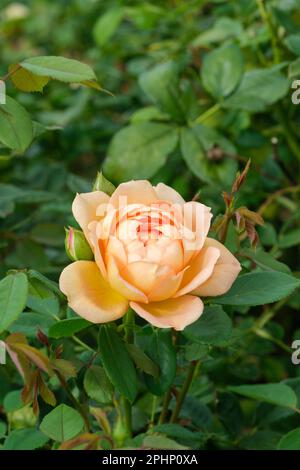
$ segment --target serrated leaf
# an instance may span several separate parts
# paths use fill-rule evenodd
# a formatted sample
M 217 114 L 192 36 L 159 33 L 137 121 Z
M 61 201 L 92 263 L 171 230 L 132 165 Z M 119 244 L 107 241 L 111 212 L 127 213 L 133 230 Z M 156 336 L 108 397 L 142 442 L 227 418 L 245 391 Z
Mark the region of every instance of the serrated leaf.
M 64 337 L 69 337 L 82 330 L 91 326 L 91 323 L 84 319 L 78 318 L 73 318 L 69 319 L 61 320 L 50 327 L 49 332 L 49 336 L 57 339 Z
M 106 373 L 112 383 L 120 393 L 126 397 L 129 401 L 133 402 L 137 393 L 137 381 L 136 372 L 131 359 L 123 342 L 115 330 L 111 325 L 102 325 L 100 329 L 99 338 L 99 344 L 100 356 Z
M 64 404 L 61 404 L 45 416 L 41 422 L 40 429 L 42 432 L 44 434 L 55 441 L 63 442 L 72 438 L 78 435 L 82 430 L 84 426 L 84 422 L 80 414 L 74 409 Z
M 113 388 L 103 368 L 97 365 L 93 365 L 87 369 L 84 378 L 84 387 L 89 397 L 96 401 L 100 403 L 111 403 L 112 399 Z
M 142 370 L 144 372 L 154 377 L 158 377 L 159 375 L 159 367 L 138 347 L 132 344 L 126 344 L 126 347 L 130 355 L 138 368 Z
M 177 143 L 178 138 L 176 129 L 171 126 L 165 124 L 146 122 L 142 122 L 124 128 L 115 134 L 110 144 L 107 157 L 104 163 L 103 171 L 110 180 L 121 182 L 133 179 L 151 178 L 165 163 L 169 154 L 173 151 Z
M 280 440 L 277 447 L 278 450 L 300 450 L 300 428 L 297 428 L 293 430 L 284 435 Z
M 20 63 L 21 67 L 29 71 L 33 74 L 42 77 L 49 77 L 61 81 L 71 83 L 75 83 L 92 80 L 97 80 L 94 72 L 90 66 L 76 60 L 58 56 L 40 56 L 24 60 Z
M 33 126 L 29 115 L 23 106 L 7 95 L 6 100 L 6 104 L 0 104 L 0 142 L 7 147 L 22 153 L 29 146 L 33 138 Z
M 232 386 L 228 387 L 229 390 L 245 397 L 254 399 L 259 401 L 263 401 L 275 405 L 282 406 L 290 408 L 295 408 L 297 405 L 297 397 L 295 393 L 292 388 L 283 383 L 271 383 L 267 384 L 249 385 Z
M 38 430 L 34 428 L 25 428 L 21 429 L 13 430 L 10 434 L 6 439 L 3 446 L 3 450 L 9 450 L 13 451 L 20 450 L 33 450 L 44 446 L 49 439 L 45 436 Z
M 13 322 L 17 320 L 19 316 L 25 307 L 27 299 L 28 289 L 28 283 L 26 275 L 23 273 L 18 273 L 14 274 L 11 274 L 4 278 L 0 283 L 0 332 L 1 332 L 8 328 Z
M 221 307 L 216 305 L 214 306 L 206 306 L 203 313 L 199 319 L 191 325 L 185 328 L 182 333 L 185 337 L 196 343 L 203 344 L 219 344 L 229 339 L 232 331 L 232 324 L 231 320 Z
M 268 304 L 279 300 L 291 294 L 296 288 L 300 286 L 300 280 L 287 274 L 280 272 L 273 272 L 255 272 L 239 276 L 231 288 L 226 294 L 214 298 L 214 302 L 223 305 L 244 305 L 251 306 Z
M 46 77 L 42 77 L 35 75 L 29 71 L 23 68 L 18 64 L 11 64 L 9 67 L 10 78 L 13 83 L 15 87 L 22 91 L 27 92 L 42 92 L 45 85 L 49 82 L 50 78 Z

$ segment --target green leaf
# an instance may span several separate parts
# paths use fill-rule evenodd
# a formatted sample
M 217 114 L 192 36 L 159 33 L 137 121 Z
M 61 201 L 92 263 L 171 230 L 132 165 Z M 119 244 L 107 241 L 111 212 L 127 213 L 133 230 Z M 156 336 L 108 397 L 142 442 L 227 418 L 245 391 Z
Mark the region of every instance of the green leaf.
M 230 97 L 226 98 L 223 104 L 226 108 L 243 109 L 252 112 L 260 112 L 265 110 L 270 105 L 276 102 L 285 96 L 289 89 L 289 80 L 281 74 L 277 67 L 273 67 L 266 69 L 257 69 L 246 72 L 238 88 Z
M 29 275 L 30 282 L 29 283 L 29 289 L 28 293 L 27 306 L 31 309 L 39 313 L 48 315 L 52 317 L 58 315 L 60 306 L 58 299 L 54 293 L 54 292 L 49 289 L 50 286 L 39 279 L 39 278 Z M 30 270 L 28 274 L 31 272 Z
M 94 72 L 90 66 L 76 60 L 58 56 L 41 56 L 24 60 L 19 65 L 23 68 L 31 72 L 32 74 L 43 77 L 47 77 L 61 81 L 71 83 L 76 83 L 88 80 L 97 80 Z
M 7 428 L 6 423 L 5 423 L 2 421 L 0 421 L 0 439 L 1 439 L 5 436 Z
M 179 89 L 179 83 L 178 74 L 179 70 L 178 65 L 174 62 L 170 61 L 157 65 L 148 71 L 144 72 L 139 78 L 139 84 L 142 89 L 154 104 L 159 107 L 162 111 L 167 113 L 175 119 L 180 121 L 184 121 L 187 110 L 185 106 L 182 93 Z
M 8 328 L 19 316 L 25 307 L 27 298 L 28 290 L 28 283 L 26 275 L 23 273 L 18 273 L 14 274 L 11 274 L 4 278 L 0 283 L 0 332 L 1 332 Z
M 217 306 L 211 306 L 205 307 L 203 314 L 198 320 L 191 325 L 185 328 L 182 333 L 185 337 L 196 343 L 215 344 L 219 344 L 229 339 L 232 331 L 232 324 L 231 320 L 221 307 L 216 305 Z
M 113 7 L 115 8 L 110 9 L 101 16 L 97 21 L 94 26 L 93 31 L 93 35 L 97 45 L 100 47 L 104 46 L 109 40 L 115 32 L 123 18 L 124 12 L 123 8 L 119 8 Z
M 110 196 L 112 195 L 116 188 L 110 181 L 105 178 L 102 172 L 97 172 L 97 176 L 95 182 L 93 186 L 93 191 L 102 191 L 108 195 Z
M 143 442 L 143 446 L 147 448 L 155 449 L 160 450 L 185 450 L 190 448 L 185 446 L 184 446 L 169 438 L 161 434 L 159 435 L 152 434 L 154 435 L 150 435 L 146 436 Z
M 55 320 L 52 316 L 37 312 L 30 312 L 24 311 L 19 317 L 19 318 L 8 327 L 8 331 L 12 333 L 22 331 L 23 334 L 28 337 L 35 338 L 38 330 L 42 330 L 48 336 L 49 328 L 55 324 Z
M 295 54 L 295 55 L 300 56 L 300 34 L 291 34 L 284 39 L 284 43 L 288 48 L 289 50 Z
M 145 374 L 145 380 L 147 387 L 152 394 L 160 396 L 163 395 L 168 388 L 172 385 L 176 372 L 176 353 L 173 345 L 171 332 L 169 330 L 157 329 L 153 331 L 152 329 L 145 328 L 143 333 L 148 333 L 150 330 L 150 334 L 142 334 L 139 339 L 148 356 L 152 359 L 155 364 L 159 365 L 160 369 L 159 377 L 155 377 Z
M 3 401 L 3 406 L 6 413 L 12 412 L 20 409 L 24 407 L 24 404 L 21 398 L 21 390 L 13 390 L 6 395 Z
M 91 323 L 84 319 L 80 318 L 73 318 L 69 319 L 61 320 L 50 327 L 49 332 L 49 336 L 56 339 L 64 337 L 69 337 L 82 330 L 91 326 Z
M 46 77 L 42 77 L 35 75 L 29 71 L 19 66 L 19 64 L 11 64 L 9 67 L 10 78 L 16 88 L 22 91 L 27 92 L 42 92 L 45 85 L 49 82 L 50 78 Z
M 180 135 L 180 144 L 182 155 L 189 169 L 200 179 L 205 182 L 213 184 L 222 184 L 222 188 L 226 184 L 231 184 L 237 169 L 235 159 L 226 157 L 227 154 L 233 155 L 236 153 L 235 149 L 228 140 L 219 134 L 214 130 L 199 124 L 191 128 L 182 128 Z M 216 161 L 212 159 L 208 158 L 209 152 L 217 146 L 224 151 L 224 159 Z
M 30 117 L 24 107 L 8 96 L 6 98 L 6 104 L 0 104 L 0 142 L 9 148 L 21 153 L 29 146 L 33 138 L 33 126 Z
M 3 446 L 3 450 L 32 450 L 40 448 L 44 446 L 49 439 L 45 436 L 38 430 L 34 428 L 25 428 L 23 429 L 13 430 L 10 434 L 6 439 Z
M 267 384 L 249 385 L 231 386 L 227 388 L 233 392 L 248 398 L 269 403 L 275 405 L 282 406 L 294 409 L 297 405 L 297 397 L 293 389 L 285 384 L 281 383 L 271 383 Z
M 144 372 L 155 377 L 159 377 L 159 367 L 138 347 L 132 344 L 126 344 L 126 347 L 131 357 L 135 363 L 137 367 L 143 371 Z
M 290 268 L 285 264 L 275 259 L 271 254 L 260 249 L 242 249 L 241 252 L 241 256 L 245 256 L 250 259 L 259 267 L 264 270 L 269 271 L 279 271 L 287 274 L 291 274 Z
M 278 239 L 278 243 L 280 248 L 289 248 L 296 245 L 299 245 L 300 241 L 300 229 L 293 229 L 287 233 L 281 234 Z
M 234 44 L 225 44 L 220 47 L 205 55 L 201 72 L 201 77 L 205 88 L 214 98 L 219 99 L 224 98 L 234 91 L 241 79 L 243 72 L 243 57 L 238 46 Z
M 84 387 L 89 397 L 96 401 L 100 403 L 111 403 L 112 400 L 113 388 L 103 368 L 97 365 L 93 365 L 87 369 L 84 378 Z
M 277 447 L 278 450 L 300 450 L 300 428 L 297 428 L 293 430 L 284 435 L 280 440 Z
M 62 442 L 71 439 L 77 435 L 81 432 L 84 426 L 84 422 L 80 414 L 74 409 L 64 404 L 61 404 L 45 416 L 42 421 L 40 426 L 40 430 L 47 436 L 55 441 Z
M 289 64 L 288 73 L 289 78 L 299 77 L 300 71 L 300 58 L 297 58 L 297 59 Z
M 279 300 L 291 294 L 296 288 L 300 286 L 300 280 L 296 278 L 281 272 L 273 272 L 255 272 L 239 276 L 229 291 L 224 295 L 214 298 L 214 302 L 223 305 L 244 305 L 251 306 L 268 304 Z
M 169 154 L 173 151 L 177 143 L 178 138 L 176 129 L 168 125 L 148 122 L 143 122 L 123 128 L 115 134 L 110 144 L 107 157 L 104 163 L 103 171 L 109 179 L 120 182 L 135 179 L 151 178 L 165 163 Z
M 102 325 L 100 329 L 99 338 L 99 345 L 101 360 L 105 370 L 110 380 L 117 390 L 131 402 L 133 402 L 137 393 L 137 378 L 135 369 L 131 359 L 123 342 L 114 328 L 110 325 Z

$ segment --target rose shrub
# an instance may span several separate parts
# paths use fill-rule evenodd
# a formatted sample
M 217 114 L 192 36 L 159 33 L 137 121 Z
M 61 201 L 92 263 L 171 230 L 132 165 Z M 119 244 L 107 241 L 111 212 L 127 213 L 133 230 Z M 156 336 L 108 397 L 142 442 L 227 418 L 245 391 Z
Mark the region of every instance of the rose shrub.
M 207 236 L 210 226 L 212 215 L 209 208 L 196 201 L 185 203 L 184 199 L 173 189 L 162 183 L 152 186 L 148 181 L 140 180 L 121 184 L 110 197 L 102 191 L 78 194 L 73 203 L 73 214 L 83 231 L 94 253 L 95 261 L 77 261 L 65 268 L 60 278 L 60 288 L 67 297 L 69 304 L 78 314 L 94 323 L 104 323 L 118 319 L 125 314 L 129 306 L 140 316 L 157 327 L 181 330 L 199 318 L 203 310 L 203 303 L 198 296 L 215 296 L 223 294 L 229 290 L 240 270 L 240 264 L 223 244 Z

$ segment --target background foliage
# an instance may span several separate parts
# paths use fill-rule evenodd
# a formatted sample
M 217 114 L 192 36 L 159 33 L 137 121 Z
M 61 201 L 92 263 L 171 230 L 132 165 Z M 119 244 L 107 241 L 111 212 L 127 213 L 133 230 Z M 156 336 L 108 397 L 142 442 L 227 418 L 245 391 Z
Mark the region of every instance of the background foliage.
M 132 447 L 257 449 L 300 448 L 300 368 L 291 363 L 292 341 L 300 337 L 298 312 L 300 304 L 299 286 L 299 164 L 300 160 L 299 107 L 291 102 L 293 80 L 300 74 L 300 3 L 296 0 L 187 1 L 167 0 L 154 2 L 74 0 L 70 1 L 31 0 L 15 3 L 3 0 L 0 19 L 1 56 L 0 75 L 6 77 L 9 112 L 16 126 L 7 126 L 7 109 L 0 104 L 0 253 L 1 259 L 0 308 L 0 336 L 20 358 L 27 373 L 25 383 L 11 360 L 0 368 L 0 441 L 3 449 L 39 448 L 110 447 L 119 443 Z M 131 179 L 146 178 L 155 183 L 162 181 L 178 190 L 187 201 L 196 195 L 217 214 L 228 214 L 225 204 L 238 169 L 242 170 L 250 157 L 252 164 L 245 181 L 234 198 L 239 214 L 226 219 L 216 218 L 214 230 L 239 257 L 245 271 L 231 292 L 205 308 L 204 316 L 174 342 L 171 332 L 154 330 L 140 322 L 135 329 L 135 344 L 127 351 L 117 328 L 110 325 L 100 328 L 100 354 L 93 355 L 98 343 L 98 330 L 69 310 L 55 283 L 68 260 L 64 251 L 64 226 L 75 224 L 69 208 L 76 192 L 91 191 L 92 181 L 100 167 L 114 184 Z M 41 56 L 62 56 L 89 64 L 87 75 L 67 76 L 52 70 L 50 82 L 26 60 Z M 117 416 L 112 403 L 120 392 L 134 403 L 133 423 L 134 439 L 123 442 L 122 430 L 110 427 Z M 189 370 L 194 380 L 178 416 L 174 416 L 176 398 Z M 172 422 L 156 423 L 163 406 L 163 395 L 172 384 L 168 415 Z M 114 342 L 115 362 L 104 347 L 108 337 Z M 16 63 L 27 76 L 11 73 Z M 63 73 L 75 73 L 73 68 L 63 64 Z M 43 93 L 27 93 L 33 87 L 43 88 Z M 93 70 L 105 92 L 98 91 Z M 260 240 L 257 244 L 256 225 Z

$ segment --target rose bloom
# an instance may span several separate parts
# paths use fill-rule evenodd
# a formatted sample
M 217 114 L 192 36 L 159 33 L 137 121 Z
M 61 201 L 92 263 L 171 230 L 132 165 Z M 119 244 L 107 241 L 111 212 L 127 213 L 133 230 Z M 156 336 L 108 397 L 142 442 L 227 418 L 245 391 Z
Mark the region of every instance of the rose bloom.
M 75 198 L 72 209 L 75 218 L 81 227 L 94 255 L 95 261 L 77 261 L 64 268 L 60 278 L 60 288 L 67 297 L 69 305 L 77 314 L 94 323 L 103 323 L 113 321 L 122 317 L 130 307 L 141 317 L 156 327 L 181 330 L 199 318 L 203 311 L 204 305 L 200 297 L 217 296 L 225 293 L 231 287 L 241 268 L 236 258 L 219 242 L 207 236 L 210 226 L 212 216 L 210 208 L 198 202 L 187 202 L 173 189 L 161 183 L 154 187 L 146 180 L 138 180 L 120 184 L 111 197 L 101 191 L 79 194 Z

